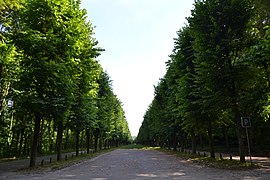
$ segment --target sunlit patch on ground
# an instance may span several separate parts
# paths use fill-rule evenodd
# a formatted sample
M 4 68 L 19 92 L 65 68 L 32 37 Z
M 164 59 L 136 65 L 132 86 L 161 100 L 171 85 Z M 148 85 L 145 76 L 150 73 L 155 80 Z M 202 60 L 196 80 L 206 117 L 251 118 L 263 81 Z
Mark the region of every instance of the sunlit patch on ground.
M 157 175 L 153 174 L 139 174 L 136 176 L 143 177 L 159 177 Z
M 144 147 L 141 149 L 146 150 L 157 150 L 161 148 L 159 147 Z
M 17 160 L 17 159 L 14 155 L 14 157 L 5 158 L 1 158 L 0 161 L 1 162 L 10 161 Z
M 168 174 L 170 176 L 184 176 L 186 174 L 182 172 L 176 172 Z

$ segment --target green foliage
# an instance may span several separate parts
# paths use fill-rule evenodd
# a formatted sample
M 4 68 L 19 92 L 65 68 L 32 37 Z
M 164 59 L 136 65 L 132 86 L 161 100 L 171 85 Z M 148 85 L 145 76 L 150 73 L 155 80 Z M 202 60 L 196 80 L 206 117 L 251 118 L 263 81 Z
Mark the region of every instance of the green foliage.
M 219 1 L 212 0 L 195 1 L 194 8 L 191 12 L 191 16 L 187 18 L 188 24 L 178 32 L 174 49 L 167 64 L 167 72 L 155 89 L 155 96 L 144 117 L 137 139 L 139 143 L 172 147 L 176 145 L 182 148 L 190 148 L 192 143 L 192 148 L 196 153 L 196 142 L 200 141 L 202 147 L 208 142 L 211 153 L 214 157 L 214 144 L 226 146 L 228 151 L 231 145 L 235 146 L 239 143 L 239 152 L 242 162 L 246 150 L 244 145 L 243 132 L 240 121 L 242 116 L 251 116 L 253 126 L 249 129 L 252 136 L 252 147 L 257 146 L 267 148 L 259 139 L 264 139 L 269 143 L 269 134 L 264 130 L 269 128 L 269 36 L 269 3 L 260 1 L 234 0 Z
M 57 152 L 60 158 L 62 150 L 85 148 L 93 148 L 95 130 L 98 129 L 100 133 L 97 137 L 100 141 L 100 147 L 109 147 L 115 145 L 104 141 L 114 140 L 118 144 L 131 142 L 131 136 L 121 103 L 113 92 L 108 74 L 104 73 L 101 66 L 96 59 L 103 50 L 99 48 L 97 40 L 93 37 L 94 33 L 91 23 L 86 21 L 86 11 L 80 8 L 80 1 L 74 0 L 28 0 L 22 1 L 8 0 L 0 3 L 0 98 L 1 102 L 0 111 L 0 137 L 1 143 L 0 156 L 12 156 L 29 155 L 31 150 L 31 161 L 33 166 L 35 156 L 39 153 Z M 7 109 L 6 104 L 8 97 L 12 97 L 13 105 L 11 109 Z M 75 143 L 72 136 L 76 136 Z

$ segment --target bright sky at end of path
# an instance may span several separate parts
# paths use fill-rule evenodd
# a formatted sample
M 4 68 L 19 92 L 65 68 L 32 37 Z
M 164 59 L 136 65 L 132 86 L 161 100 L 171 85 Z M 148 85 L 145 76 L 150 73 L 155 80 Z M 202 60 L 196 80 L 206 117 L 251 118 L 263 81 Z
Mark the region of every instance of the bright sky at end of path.
M 174 38 L 178 38 L 176 32 L 184 26 L 186 22 L 186 17 L 190 17 L 193 6 L 194 0 L 82 0 L 81 8 L 86 9 L 88 13 L 88 19 L 94 27 L 95 37 L 99 42 L 98 46 L 106 50 L 98 58 L 105 71 L 107 71 L 113 82 L 113 90 L 123 104 L 123 108 L 127 119 L 132 136 L 137 136 L 140 127 L 143 120 L 143 117 L 154 96 L 154 85 L 158 84 L 160 78 L 164 76 L 166 72 L 166 66 L 165 62 L 169 60 L 169 56 L 172 52 L 174 45 Z

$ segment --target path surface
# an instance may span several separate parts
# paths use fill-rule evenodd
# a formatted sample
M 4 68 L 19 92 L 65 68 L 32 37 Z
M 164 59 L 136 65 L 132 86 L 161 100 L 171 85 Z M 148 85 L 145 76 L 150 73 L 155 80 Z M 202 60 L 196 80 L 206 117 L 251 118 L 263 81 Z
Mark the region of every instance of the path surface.
M 189 180 L 208 179 L 224 180 L 229 179 L 235 180 L 238 179 L 253 180 L 270 179 L 270 174 L 263 170 L 235 171 L 237 170 L 225 170 L 207 167 L 185 161 L 173 155 L 169 155 L 158 151 L 148 150 L 127 150 L 119 149 L 72 166 L 59 170 L 38 174 L 16 174 L 6 177 L 6 179 L 63 179 L 61 180 L 68 179 L 103 180 L 137 180 L 146 179 L 144 180 L 153 179 L 185 179 Z

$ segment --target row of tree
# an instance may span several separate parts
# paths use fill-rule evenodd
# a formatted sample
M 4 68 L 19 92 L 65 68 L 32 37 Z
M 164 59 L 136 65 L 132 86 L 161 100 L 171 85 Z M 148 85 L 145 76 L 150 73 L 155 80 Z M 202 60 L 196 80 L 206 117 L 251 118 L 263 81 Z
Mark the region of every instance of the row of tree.
M 270 0 L 196 0 L 190 17 L 187 18 L 188 24 L 178 31 L 174 49 L 167 64 L 167 72 L 155 88 L 155 96 L 144 116 L 144 120 L 140 129 L 137 139 L 140 143 L 173 147 L 175 148 L 179 145 L 182 149 L 186 147 L 192 147 L 193 153 L 196 153 L 196 141 L 202 142 L 207 138 L 211 157 L 215 157 L 214 147 L 218 145 L 223 146 L 229 151 L 230 147 L 237 144 L 241 162 L 245 161 L 246 147 L 245 134 L 241 125 L 241 117 L 249 117 L 252 121 L 252 127 L 248 129 L 251 137 L 251 146 L 254 152 L 257 146 L 262 151 L 270 147 L 270 123 L 269 116 L 270 98 L 270 23 Z
M 98 43 L 94 36 L 92 24 L 86 21 L 86 11 L 80 8 L 80 0 L 6 0 L 0 2 L 0 156 L 14 156 L 31 155 L 30 166 L 35 166 L 36 156 L 41 153 L 57 152 L 57 159 L 60 160 L 62 150 L 76 149 L 77 156 L 80 148 L 87 148 L 88 153 L 90 148 L 98 149 L 105 148 L 122 143 L 127 143 L 132 140 L 121 102 L 113 92 L 109 76 L 102 68 L 96 59 L 103 49 L 97 47 Z

